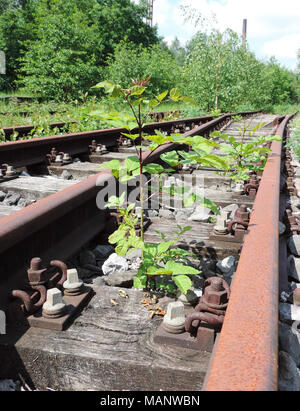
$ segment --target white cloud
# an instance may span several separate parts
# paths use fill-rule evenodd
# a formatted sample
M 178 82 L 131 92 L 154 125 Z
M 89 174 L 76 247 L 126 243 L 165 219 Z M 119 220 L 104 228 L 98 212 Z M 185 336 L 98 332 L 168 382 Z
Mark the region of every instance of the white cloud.
M 300 49 L 300 33 L 296 34 L 287 35 L 282 37 L 278 39 L 267 42 L 263 45 L 263 50 L 266 54 L 271 55 L 276 55 L 281 58 L 293 58 L 297 53 L 298 49 Z
M 275 55 L 278 60 L 288 64 L 290 68 L 294 68 L 296 61 L 296 53 L 300 46 L 299 42 L 300 32 L 300 0 L 268 0 L 154 0 L 154 24 L 158 24 L 159 34 L 169 39 L 176 36 L 181 39 L 186 40 L 190 39 L 200 27 L 195 28 L 191 22 L 185 23 L 179 5 L 190 5 L 200 13 L 204 13 L 211 21 L 211 13 L 215 14 L 221 30 L 225 30 L 228 27 L 241 34 L 242 30 L 242 23 L 245 18 L 248 20 L 248 42 L 252 50 L 256 53 L 258 57 Z

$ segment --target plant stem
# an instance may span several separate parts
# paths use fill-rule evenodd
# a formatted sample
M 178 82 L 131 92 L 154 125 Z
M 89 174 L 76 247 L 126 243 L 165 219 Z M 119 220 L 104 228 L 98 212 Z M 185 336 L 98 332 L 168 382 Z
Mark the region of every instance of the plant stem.
M 144 200 L 143 179 L 143 164 L 142 153 L 142 149 L 140 146 L 139 153 L 140 173 L 140 197 L 141 215 L 140 219 L 141 231 L 141 239 L 143 243 L 144 241 L 144 225 L 143 227 L 144 220 L 143 216 L 144 208 L 143 200 Z M 141 107 L 139 103 L 138 109 L 139 107 L 138 117 L 139 137 L 140 144 L 142 145 L 142 138 L 143 140 L 142 133 L 141 112 Z M 144 259 L 144 251 L 142 248 L 142 262 Z

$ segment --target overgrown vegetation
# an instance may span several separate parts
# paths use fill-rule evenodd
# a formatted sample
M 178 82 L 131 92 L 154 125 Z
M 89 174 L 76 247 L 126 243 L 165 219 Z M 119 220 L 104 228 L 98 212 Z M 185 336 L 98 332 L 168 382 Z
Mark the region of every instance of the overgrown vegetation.
M 296 118 L 292 121 L 291 126 L 292 132 L 291 130 L 291 135 L 289 139 L 289 141 L 286 146 L 291 148 L 293 152 L 296 156 L 298 161 L 300 162 L 300 118 L 299 113 Z
M 94 87 L 101 88 L 114 99 L 122 98 L 130 108 L 132 116 L 125 116 L 118 112 L 104 113 L 97 111 L 92 112 L 90 116 L 111 121 L 113 126 L 121 126 L 128 131 L 122 134 L 133 142 L 137 155 L 128 157 L 122 163 L 118 160 L 112 160 L 100 166 L 100 169 L 110 169 L 114 177 L 121 183 L 126 185 L 130 182 L 138 185 L 138 192 L 135 203 L 127 202 L 126 193 L 110 196 L 108 203 L 101 207 L 116 207 L 119 217 L 119 227 L 109 238 L 109 242 L 115 245 L 115 251 L 121 256 L 140 248 L 142 252 L 142 263 L 134 280 L 134 287 L 139 288 L 153 288 L 153 279 L 163 275 L 171 276 L 174 282 L 166 291 L 175 292 L 175 284 L 181 292 L 186 293 L 193 284 L 187 275 L 196 274 L 200 272 L 189 265 L 184 264 L 190 253 L 175 247 L 179 237 L 192 227 L 180 227 L 175 239 L 167 241 L 162 234 L 163 243 L 155 244 L 148 244 L 144 242 L 144 211 L 145 205 L 155 192 L 148 196 L 148 175 L 152 181 L 162 175 L 173 173 L 178 166 L 189 163 L 193 161 L 205 165 L 227 168 L 226 161 L 211 153 L 212 148 L 219 145 L 200 136 L 186 138 L 177 133 L 167 136 L 155 129 L 155 135 L 145 135 L 143 129 L 146 121 L 154 109 L 166 101 L 181 102 L 179 101 L 192 102 L 190 98 L 181 95 L 177 87 L 149 98 L 147 90 L 150 77 L 144 79 L 132 80 L 132 85 L 124 88 L 119 84 L 109 81 L 102 81 Z M 143 155 L 143 149 L 148 148 L 153 153 L 171 141 L 183 146 L 189 145 L 193 149 L 189 153 L 172 151 L 159 156 L 170 167 L 168 168 L 156 163 L 148 163 L 149 154 L 145 159 Z M 191 192 L 185 199 L 188 205 L 194 204 L 198 199 L 198 203 L 214 209 L 218 213 L 216 205 L 198 194 Z M 140 235 L 135 232 L 139 223 Z M 136 206 L 140 207 L 139 217 L 136 211 Z M 149 141 L 151 145 L 145 146 L 145 141 Z M 131 130 L 137 130 L 134 134 Z
M 228 111 L 242 111 L 258 109 L 272 111 L 275 104 L 280 111 L 289 104 L 297 104 L 298 98 L 296 85 L 298 81 L 297 75 L 280 66 L 274 58 L 264 62 L 257 59 L 238 35 L 230 30 L 221 32 L 213 28 L 208 30 L 202 19 L 195 20 L 199 31 L 189 43 L 183 46 L 176 38 L 169 47 L 158 37 L 156 28 L 151 28 L 145 23 L 146 9 L 144 0 L 137 5 L 129 0 L 32 0 L 13 1 L 0 0 L 0 48 L 6 52 L 7 60 L 7 74 L 0 76 L 0 90 L 12 90 L 19 87 L 25 87 L 27 92 L 47 99 L 73 101 L 88 93 L 104 98 L 104 94 L 96 90 L 91 90 L 95 78 L 103 80 L 109 78 L 125 87 L 132 78 L 144 78 L 151 76 L 150 92 L 157 94 L 159 90 L 177 87 L 185 94 L 190 96 L 197 102 L 197 110 L 208 112 L 213 110 Z M 193 10 L 186 14 L 192 25 L 196 14 Z

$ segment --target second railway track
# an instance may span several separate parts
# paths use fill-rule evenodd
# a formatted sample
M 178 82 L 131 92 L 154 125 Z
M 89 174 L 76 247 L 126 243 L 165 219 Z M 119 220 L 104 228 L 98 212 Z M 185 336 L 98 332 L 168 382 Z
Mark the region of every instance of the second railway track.
M 0 183 L 0 190 L 6 193 L 0 223 L 0 251 L 1 267 L 0 290 L 0 309 L 8 313 L 7 335 L 0 337 L 1 377 L 13 377 L 19 373 L 34 387 L 44 389 L 48 386 L 60 390 L 88 389 L 105 390 L 201 390 L 206 375 L 205 389 L 270 389 L 277 389 L 277 330 L 271 324 L 276 317 L 278 297 L 276 282 L 278 278 L 278 237 L 280 170 L 283 176 L 286 170 L 281 164 L 282 143 L 274 142 L 257 194 L 243 195 L 229 191 L 229 180 L 208 169 L 191 170 L 187 178 L 191 180 L 199 175 L 204 183 L 205 195 L 228 213 L 228 218 L 234 220 L 237 207 L 245 215 L 251 211 L 248 232 L 233 234 L 230 242 L 211 235 L 215 224 L 208 218 L 199 219 L 193 211 L 187 215 L 172 205 L 160 211 L 148 210 L 149 224 L 145 234 L 145 241 L 154 243 L 158 241 L 156 230 L 169 234 L 172 225 L 189 223 L 193 228 L 183 237 L 181 246 L 194 252 L 198 257 L 205 279 L 216 273 L 230 284 L 235 267 L 231 265 L 231 272 L 221 269 L 223 260 L 231 256 L 237 265 L 224 324 L 215 346 L 213 358 L 209 352 L 198 350 L 184 343 L 169 342 L 157 333 L 159 321 L 149 319 L 149 313 L 139 302 L 144 298 L 142 291 L 126 288 L 127 300 L 118 295 L 121 286 L 93 285 L 94 294 L 86 310 L 63 332 L 30 327 L 26 321 L 17 321 L 12 315 L 24 312 L 24 301 L 13 299 L 13 290 L 22 290 L 27 280 L 27 271 L 32 258 L 40 257 L 44 268 L 48 267 L 54 277 L 61 271 L 61 266 L 49 262 L 58 259 L 68 263 L 68 268 L 81 269 L 80 253 L 84 247 L 104 245 L 113 223 L 109 212 L 97 208 L 96 197 L 102 187 L 114 178 L 106 171 L 98 172 L 99 164 L 114 158 L 124 159 L 133 152 L 127 145 L 118 146 L 117 141 L 122 130 L 110 129 L 0 145 L 0 163 L 10 165 L 30 175 Z M 148 125 L 150 133 L 156 128 L 166 133 L 181 131 L 185 136 L 200 135 L 208 137 L 211 130 L 220 129 L 233 136 L 237 125 L 232 120 L 232 115 L 228 114 L 216 119 L 206 117 Z M 265 125 L 260 131 L 261 135 L 278 134 L 285 138 L 289 117 L 247 113 L 249 123 L 254 125 L 263 121 Z M 45 163 L 46 156 L 53 148 L 59 153 L 67 153 L 81 160 L 70 164 Z M 10 204 L 8 199 L 15 195 L 26 202 L 37 201 L 17 211 L 18 204 Z M 263 235 L 269 241 L 263 264 L 260 259 Z M 35 290 L 31 290 L 31 304 L 41 304 L 41 299 Z M 262 297 L 250 293 L 254 277 Z M 97 144 L 105 145 L 109 152 L 104 154 L 97 150 Z M 148 162 L 158 161 L 160 152 L 147 158 Z M 58 179 L 62 173 L 72 176 L 73 180 Z M 176 149 L 175 144 L 168 144 L 163 151 Z M 198 287 L 203 287 L 203 280 L 198 278 Z M 91 274 L 86 283 L 93 283 Z M 160 301 L 164 309 L 167 302 Z M 243 376 L 248 371 L 246 382 Z M 112 307 L 111 300 L 117 303 Z

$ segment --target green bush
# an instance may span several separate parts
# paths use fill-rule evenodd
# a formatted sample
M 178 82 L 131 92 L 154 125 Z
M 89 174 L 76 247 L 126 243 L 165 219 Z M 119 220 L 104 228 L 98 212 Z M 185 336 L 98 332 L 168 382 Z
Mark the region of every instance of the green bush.
M 29 90 L 44 97 L 58 100 L 62 99 L 67 100 L 78 97 L 80 93 L 88 91 L 100 76 L 109 53 L 113 53 L 120 41 L 125 37 L 130 41 L 146 46 L 158 42 L 155 28 L 150 28 L 143 20 L 145 13 L 145 7 L 133 3 L 129 0 L 121 0 L 117 2 L 110 0 L 27 0 L 25 8 L 16 10 L 19 19 L 24 18 L 30 7 L 32 8 L 30 21 L 30 25 L 24 26 L 25 36 L 18 40 L 14 37 L 6 39 L 6 45 L 11 40 L 20 46 L 15 55 L 15 60 L 19 64 L 11 67 L 12 71 L 20 73 L 18 84 L 24 86 Z M 26 27 L 30 29 L 30 33 L 25 32 Z M 9 28 L 7 24 L 2 23 L 5 27 Z M 0 35 L 1 33 L 1 18 L 0 20 Z
M 182 73 L 181 67 L 177 64 L 175 59 L 172 54 L 161 45 L 155 45 L 149 48 L 138 47 L 131 43 L 122 42 L 116 49 L 115 53 L 109 59 L 105 77 L 110 79 L 124 87 L 128 85 L 132 79 L 136 79 L 145 78 L 151 75 L 151 81 L 149 91 L 154 94 L 159 94 L 160 90 L 170 90 L 178 84 Z

